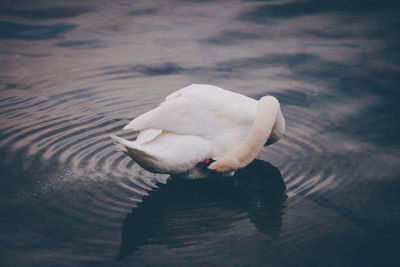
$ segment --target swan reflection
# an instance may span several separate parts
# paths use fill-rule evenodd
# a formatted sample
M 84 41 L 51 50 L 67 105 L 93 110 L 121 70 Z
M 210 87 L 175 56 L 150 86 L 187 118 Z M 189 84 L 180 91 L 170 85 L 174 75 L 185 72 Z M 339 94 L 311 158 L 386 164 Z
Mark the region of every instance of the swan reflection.
M 247 167 L 238 171 L 234 177 L 211 177 L 206 179 L 192 180 L 170 179 L 167 184 L 161 185 L 159 189 L 146 196 L 141 203 L 128 214 L 123 223 L 122 234 L 122 241 L 119 252 L 118 260 L 135 253 L 139 246 L 151 244 L 164 245 L 171 247 L 181 247 L 198 244 L 219 232 L 227 231 L 233 227 L 236 222 L 247 218 L 259 231 L 272 238 L 278 235 L 282 227 L 283 203 L 287 197 L 285 193 L 286 188 L 278 169 L 271 164 L 256 159 Z

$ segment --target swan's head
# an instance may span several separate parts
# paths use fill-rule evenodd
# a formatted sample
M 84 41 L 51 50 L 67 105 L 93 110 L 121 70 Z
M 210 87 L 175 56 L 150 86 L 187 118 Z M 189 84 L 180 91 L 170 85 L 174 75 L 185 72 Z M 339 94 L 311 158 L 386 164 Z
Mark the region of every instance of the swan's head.
M 208 166 L 208 169 L 214 171 L 222 173 L 229 173 L 237 170 L 243 167 L 235 156 L 227 154 L 221 157 L 216 161 Z

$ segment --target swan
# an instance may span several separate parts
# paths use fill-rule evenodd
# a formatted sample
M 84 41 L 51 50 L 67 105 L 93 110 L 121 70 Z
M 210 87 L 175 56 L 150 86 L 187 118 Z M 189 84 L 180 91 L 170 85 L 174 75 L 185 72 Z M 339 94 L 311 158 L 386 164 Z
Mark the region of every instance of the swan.
M 194 84 L 178 90 L 167 96 L 165 100 L 158 107 L 143 114 L 128 123 L 123 129 L 140 131 L 135 141 L 130 141 L 111 134 L 118 150 L 126 154 L 142 167 L 151 172 L 168 174 L 189 179 L 202 178 L 216 172 L 229 176 L 233 175 L 236 170 L 243 168 L 253 161 L 263 147 L 276 142 L 282 137 L 285 131 L 285 121 L 282 115 L 278 100 L 272 96 L 264 96 L 259 101 L 212 85 Z

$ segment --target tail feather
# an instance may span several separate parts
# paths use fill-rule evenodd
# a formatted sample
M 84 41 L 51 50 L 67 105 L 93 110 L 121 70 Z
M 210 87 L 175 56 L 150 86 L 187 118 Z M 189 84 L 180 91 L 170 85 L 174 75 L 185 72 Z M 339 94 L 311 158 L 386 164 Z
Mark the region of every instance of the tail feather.
M 139 144 L 136 142 L 129 141 L 115 135 L 111 134 L 110 136 L 113 140 L 116 145 L 116 149 L 126 154 L 143 167 L 150 170 L 155 169 L 155 167 L 159 161 L 159 160 L 156 156 L 151 154 L 147 151 Z
M 117 151 L 123 152 L 124 153 L 128 153 L 128 149 L 124 143 L 124 139 L 121 138 L 113 134 L 110 134 L 110 136 L 113 140 L 116 146 Z

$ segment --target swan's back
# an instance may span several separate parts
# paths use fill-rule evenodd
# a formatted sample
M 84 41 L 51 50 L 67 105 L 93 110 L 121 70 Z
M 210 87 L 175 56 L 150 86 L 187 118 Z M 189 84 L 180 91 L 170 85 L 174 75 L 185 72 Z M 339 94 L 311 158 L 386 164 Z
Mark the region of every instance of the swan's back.
M 136 118 L 123 128 L 125 129 L 140 130 L 139 135 L 135 141 L 130 141 L 114 136 L 113 137 L 121 151 L 127 154 L 143 167 L 154 172 L 177 174 L 187 177 L 196 178 L 207 176 L 213 166 L 227 166 L 227 168 L 213 169 L 224 173 L 232 173 L 237 169 L 242 168 L 256 156 L 264 144 L 274 143 L 282 137 L 285 123 L 279 108 L 279 102 L 273 97 L 263 97 L 260 101 L 210 85 L 193 84 L 171 94 L 157 107 Z M 218 160 L 206 168 L 198 166 L 199 162 L 210 158 Z M 241 165 L 236 164 L 237 159 L 246 154 L 250 158 Z M 231 154 L 238 157 L 230 157 Z M 258 149 L 253 149 L 256 145 Z
M 193 85 L 183 88 L 171 94 L 156 108 L 138 117 L 129 123 L 124 129 L 142 130 L 144 135 L 147 129 L 163 130 L 169 132 L 179 135 L 189 135 L 198 136 L 212 141 L 216 146 L 216 151 L 226 151 L 231 149 L 237 144 L 238 140 L 243 141 L 250 131 L 256 112 L 257 101 L 248 97 L 213 86 L 207 85 L 193 84 Z

